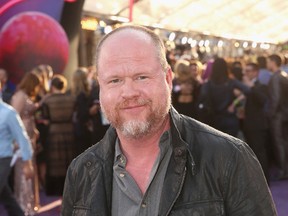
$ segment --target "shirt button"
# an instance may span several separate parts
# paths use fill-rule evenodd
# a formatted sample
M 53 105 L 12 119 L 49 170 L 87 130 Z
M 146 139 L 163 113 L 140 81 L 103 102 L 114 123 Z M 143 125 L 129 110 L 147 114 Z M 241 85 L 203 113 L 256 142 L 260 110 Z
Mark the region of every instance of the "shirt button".
M 146 208 L 147 205 L 144 203 L 143 202 L 141 206 L 143 207 L 141 208 Z
M 120 159 L 120 161 L 123 165 L 125 161 L 124 160 L 121 156 Z
M 88 167 L 91 166 L 91 162 L 89 160 L 86 164 Z
M 119 176 L 123 178 L 123 177 L 126 175 L 122 173 L 121 172 Z

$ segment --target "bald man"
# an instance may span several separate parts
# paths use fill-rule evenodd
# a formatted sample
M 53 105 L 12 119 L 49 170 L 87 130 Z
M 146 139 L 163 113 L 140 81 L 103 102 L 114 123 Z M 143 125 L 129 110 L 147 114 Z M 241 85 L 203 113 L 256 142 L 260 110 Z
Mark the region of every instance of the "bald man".
M 270 216 L 277 215 L 269 190 L 259 163 L 250 148 L 244 143 L 239 140 L 215 130 L 188 117 L 178 114 L 171 105 L 172 72 L 165 58 L 165 48 L 159 37 L 153 32 L 143 27 L 135 26 L 126 26 L 117 29 L 104 37 L 99 44 L 96 53 L 96 64 L 100 89 L 100 100 L 101 108 L 112 125 L 100 142 L 87 150 L 72 162 L 67 173 L 63 198 L 62 215 L 79 215 L 124 216 L 145 215 L 149 216 L 166 215 L 211 215 L 257 216 L 261 215 Z

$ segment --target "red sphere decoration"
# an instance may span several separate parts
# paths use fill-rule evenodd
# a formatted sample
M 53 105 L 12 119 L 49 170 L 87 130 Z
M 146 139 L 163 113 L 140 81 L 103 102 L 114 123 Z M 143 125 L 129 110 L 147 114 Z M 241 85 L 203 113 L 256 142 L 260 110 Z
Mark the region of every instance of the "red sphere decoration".
M 16 83 L 22 78 L 23 74 L 39 64 L 47 64 L 52 66 L 55 73 L 62 73 L 68 61 L 69 51 L 69 45 L 67 37 L 64 31 L 57 21 L 43 13 L 37 12 L 25 12 L 16 15 L 6 22 L 0 32 L 0 67 L 4 68 L 7 70 L 12 81 Z

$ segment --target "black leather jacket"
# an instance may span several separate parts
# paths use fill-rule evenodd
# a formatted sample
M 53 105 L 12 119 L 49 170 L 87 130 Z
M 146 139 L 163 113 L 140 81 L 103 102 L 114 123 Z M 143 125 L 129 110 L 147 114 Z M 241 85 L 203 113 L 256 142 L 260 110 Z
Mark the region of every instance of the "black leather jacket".
M 173 152 L 168 167 L 160 200 L 160 207 L 158 215 L 164 216 L 169 215 L 222 216 L 226 215 L 241 216 L 275 216 L 276 212 L 268 187 L 259 164 L 254 154 L 248 146 L 239 140 L 224 134 L 185 116 L 178 114 L 172 107 L 170 114 Z M 117 135 L 114 129 L 110 127 L 102 141 L 87 150 L 72 162 L 67 173 L 64 191 L 62 209 L 62 215 L 101 216 L 111 216 L 112 184 L 115 139 Z
M 283 71 L 279 71 L 279 72 L 274 73 L 271 78 L 268 85 L 269 95 L 269 115 L 272 119 L 273 118 L 278 114 L 282 115 L 287 121 L 288 119 L 288 102 L 287 98 L 288 86 L 288 75 L 287 73 Z

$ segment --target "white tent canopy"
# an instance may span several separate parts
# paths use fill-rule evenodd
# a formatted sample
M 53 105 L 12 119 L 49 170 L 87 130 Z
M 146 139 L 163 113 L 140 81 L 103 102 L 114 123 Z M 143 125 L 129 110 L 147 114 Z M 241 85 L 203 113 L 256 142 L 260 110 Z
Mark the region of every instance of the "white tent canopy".
M 133 15 L 133 23 L 149 26 L 158 27 L 173 30 L 188 32 L 195 32 L 232 39 L 246 40 L 250 41 L 272 43 L 276 44 L 288 41 L 288 0 L 243 0 L 239 1 L 235 0 L 138 0 L 134 0 Z M 129 0 L 86 0 L 84 6 L 84 11 L 99 16 L 109 16 L 113 19 L 119 19 L 128 22 L 129 10 Z

